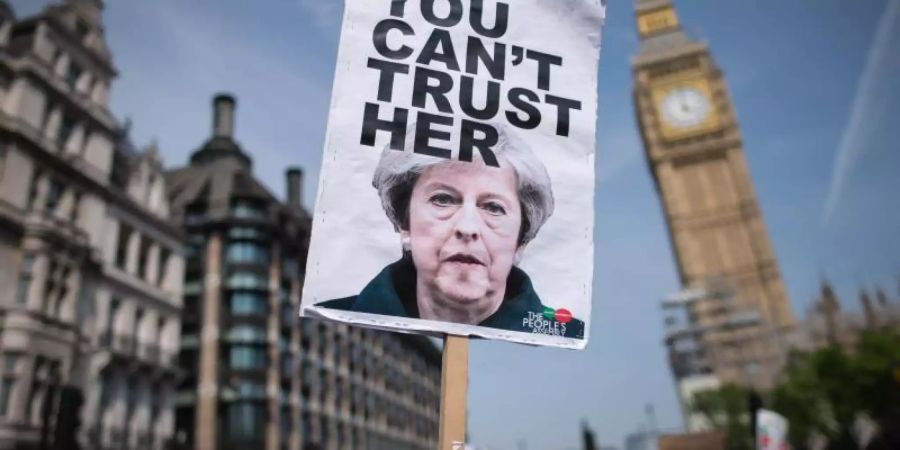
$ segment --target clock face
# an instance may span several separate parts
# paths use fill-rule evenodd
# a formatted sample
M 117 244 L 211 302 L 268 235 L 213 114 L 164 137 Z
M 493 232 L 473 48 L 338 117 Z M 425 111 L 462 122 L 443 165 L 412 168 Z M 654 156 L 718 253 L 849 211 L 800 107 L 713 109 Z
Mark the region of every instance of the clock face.
M 661 102 L 660 107 L 662 118 L 667 124 L 677 128 L 690 128 L 701 124 L 709 115 L 711 111 L 711 105 L 707 97 L 698 89 L 691 87 L 679 87 L 671 90 L 666 93 Z

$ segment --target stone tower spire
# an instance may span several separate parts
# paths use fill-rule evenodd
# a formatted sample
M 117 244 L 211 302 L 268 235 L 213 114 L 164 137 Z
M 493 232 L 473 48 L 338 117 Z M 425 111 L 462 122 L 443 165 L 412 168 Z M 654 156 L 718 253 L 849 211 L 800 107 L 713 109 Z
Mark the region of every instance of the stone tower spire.
M 887 296 L 884 291 L 880 287 L 876 287 L 875 296 L 876 294 L 876 299 L 880 308 L 886 308 L 889 302 Z
M 864 313 L 865 327 L 868 329 L 875 329 L 878 325 L 877 316 L 870 297 L 866 289 L 861 287 L 859 293 L 859 300 Z
M 835 345 L 839 342 L 837 338 L 838 332 L 837 316 L 840 311 L 840 305 L 833 291 L 833 288 L 827 280 L 823 280 L 821 284 L 820 293 L 820 298 L 818 306 L 819 311 L 823 314 L 826 324 L 826 334 L 829 345 Z

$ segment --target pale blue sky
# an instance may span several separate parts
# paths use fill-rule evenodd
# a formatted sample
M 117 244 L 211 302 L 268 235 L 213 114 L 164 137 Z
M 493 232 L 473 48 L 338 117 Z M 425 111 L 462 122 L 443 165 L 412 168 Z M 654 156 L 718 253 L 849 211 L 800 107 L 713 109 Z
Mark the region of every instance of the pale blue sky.
M 852 2 L 833 0 L 728 2 L 695 0 L 676 2 L 683 23 L 690 32 L 707 40 L 726 76 L 741 124 L 748 163 L 795 312 L 801 316 L 816 293 L 821 273 L 832 279 L 845 305 L 856 309 L 855 293 L 859 286 L 881 284 L 894 299 L 900 294 L 900 210 L 897 199 L 900 188 L 900 81 L 900 20 L 895 10 L 881 26 L 881 39 L 874 37 L 891 0 Z M 628 58 L 638 46 L 630 1 L 610 0 L 600 67 L 596 205 L 594 309 L 590 345 L 583 352 L 532 348 L 497 342 L 471 343 L 469 418 L 470 440 L 493 449 L 579 449 L 579 422 L 586 418 L 604 444 L 621 446 L 624 435 L 638 428 L 646 402 L 654 403 L 661 427 L 680 427 L 680 417 L 663 347 L 658 299 L 679 287 L 657 197 L 644 162 L 634 119 Z M 168 165 L 181 165 L 208 135 L 211 121 L 209 103 L 215 91 L 228 90 L 238 96 L 237 138 L 255 159 L 255 173 L 280 196 L 283 190 L 283 169 L 295 163 L 306 168 L 305 200 L 311 206 L 316 185 L 340 21 L 341 3 L 335 0 L 272 0 L 266 3 L 247 0 L 108 0 L 105 14 L 107 37 L 121 74 L 111 93 L 114 113 L 134 119 L 133 135 L 139 144 L 157 138 Z M 39 10 L 46 0 L 12 0 L 19 16 Z M 855 107 L 858 125 L 848 126 Z M 825 213 L 830 189 L 832 212 Z

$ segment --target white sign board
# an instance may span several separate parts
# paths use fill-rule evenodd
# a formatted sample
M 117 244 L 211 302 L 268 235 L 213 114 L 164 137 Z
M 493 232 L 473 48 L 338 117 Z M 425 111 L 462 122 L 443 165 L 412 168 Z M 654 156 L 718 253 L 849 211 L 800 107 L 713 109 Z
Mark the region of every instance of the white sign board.
M 435 334 L 471 335 L 538 345 L 583 348 L 588 340 L 593 264 L 593 208 L 597 65 L 605 8 L 600 0 L 346 0 L 325 148 L 316 203 L 301 314 L 384 329 Z
M 775 412 L 763 409 L 757 410 L 757 450 L 788 450 L 789 446 L 787 442 L 788 422 L 786 418 Z

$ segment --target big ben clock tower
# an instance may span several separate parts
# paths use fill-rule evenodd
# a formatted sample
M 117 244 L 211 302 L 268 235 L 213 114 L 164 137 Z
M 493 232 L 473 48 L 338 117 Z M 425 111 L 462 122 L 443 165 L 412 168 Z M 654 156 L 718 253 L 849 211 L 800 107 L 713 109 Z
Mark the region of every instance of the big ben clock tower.
M 646 156 L 663 208 L 683 288 L 707 293 L 703 299 L 689 304 L 689 314 L 702 348 L 690 369 L 675 369 L 676 376 L 689 375 L 691 370 L 714 374 L 722 382 L 736 382 L 764 389 L 770 387 L 783 359 L 785 338 L 793 327 L 793 317 L 745 162 L 740 131 L 721 71 L 710 54 L 706 44 L 690 39 L 682 30 L 674 8 L 669 0 L 636 0 L 637 29 L 640 36 L 640 50 L 632 59 L 635 107 Z

